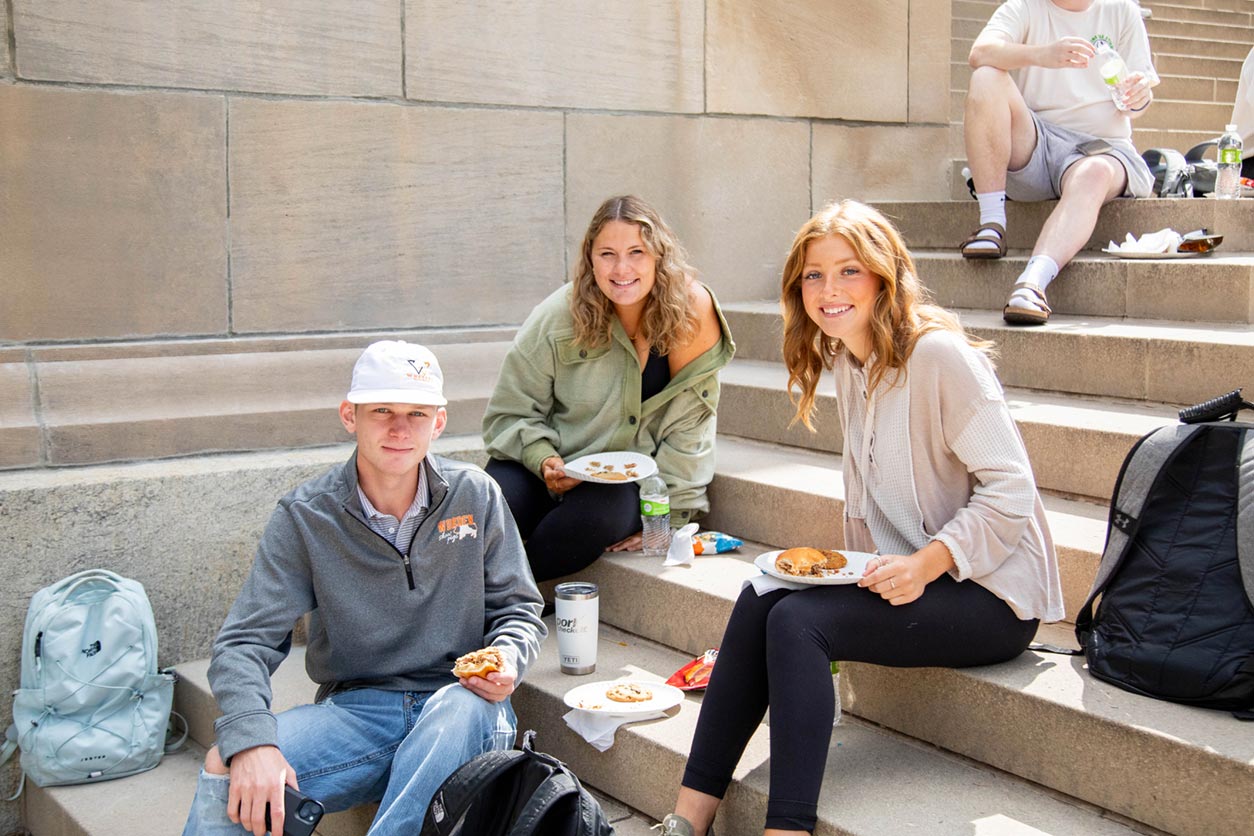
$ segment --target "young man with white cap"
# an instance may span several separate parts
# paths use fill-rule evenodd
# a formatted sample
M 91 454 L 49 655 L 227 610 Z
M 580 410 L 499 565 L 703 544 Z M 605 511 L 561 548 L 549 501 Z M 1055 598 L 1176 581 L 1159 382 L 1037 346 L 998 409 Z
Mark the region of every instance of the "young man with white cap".
M 251 571 L 215 642 L 208 679 L 223 715 L 216 721 L 217 744 L 208 754 L 184 834 L 264 834 L 267 804 L 279 834 L 285 783 L 320 801 L 330 812 L 378 800 L 370 834 L 417 833 L 435 790 L 456 768 L 482 752 L 512 746 L 516 721 L 508 700 L 520 675 L 535 658 L 547 630 L 539 619 L 542 604 L 512 517 L 494 481 L 477 467 L 431 455 L 428 449 L 447 421 L 439 363 L 427 348 L 396 340 L 369 345 L 355 365 L 350 393 L 338 409 L 342 424 L 358 441 L 349 461 L 296 488 L 279 502 L 262 537 Z M 290 650 L 293 622 L 310 614 L 305 668 L 319 686 L 316 703 L 273 714 L 270 676 Z M 500 649 L 505 670 L 456 680 L 450 671 L 456 658 L 488 645 Z

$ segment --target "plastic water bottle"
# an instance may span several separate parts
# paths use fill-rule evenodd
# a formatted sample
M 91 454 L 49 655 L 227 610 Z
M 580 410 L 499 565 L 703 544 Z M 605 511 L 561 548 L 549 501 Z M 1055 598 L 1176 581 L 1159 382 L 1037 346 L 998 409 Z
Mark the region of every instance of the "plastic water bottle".
M 1097 44 L 1095 60 L 1100 75 L 1110 90 L 1113 102 L 1119 111 L 1127 111 L 1127 107 L 1122 100 L 1122 86 L 1129 74 L 1126 62 L 1115 49 L 1103 41 Z
M 669 495 L 667 485 L 658 473 L 646 478 L 639 483 L 639 492 L 643 538 L 643 551 L 645 555 L 664 556 L 667 552 L 671 536 Z
M 1217 145 L 1218 169 L 1214 194 L 1217 198 L 1230 199 L 1239 198 L 1241 189 L 1240 176 L 1242 165 L 1243 142 L 1235 124 L 1228 124 Z

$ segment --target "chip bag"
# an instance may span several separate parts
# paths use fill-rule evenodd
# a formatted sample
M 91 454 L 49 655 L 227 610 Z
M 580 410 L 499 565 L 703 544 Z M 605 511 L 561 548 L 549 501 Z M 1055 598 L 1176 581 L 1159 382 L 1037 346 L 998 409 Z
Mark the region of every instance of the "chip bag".
M 704 689 L 707 685 L 719 652 L 718 649 L 710 649 L 678 670 L 667 680 L 667 684 L 671 685 L 685 691 Z
M 695 555 L 720 553 L 733 550 L 742 546 L 744 541 L 721 532 L 713 531 L 708 531 L 693 535 L 693 551 Z

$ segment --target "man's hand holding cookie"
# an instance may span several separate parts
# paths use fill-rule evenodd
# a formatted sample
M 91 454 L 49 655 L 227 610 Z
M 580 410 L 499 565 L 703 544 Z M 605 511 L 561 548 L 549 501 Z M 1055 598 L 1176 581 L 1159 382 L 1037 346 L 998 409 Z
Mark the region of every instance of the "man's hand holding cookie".
M 511 695 L 516 685 L 517 672 L 510 655 L 495 647 L 488 647 L 459 658 L 456 663 L 453 672 L 461 685 L 489 702 L 500 702 Z

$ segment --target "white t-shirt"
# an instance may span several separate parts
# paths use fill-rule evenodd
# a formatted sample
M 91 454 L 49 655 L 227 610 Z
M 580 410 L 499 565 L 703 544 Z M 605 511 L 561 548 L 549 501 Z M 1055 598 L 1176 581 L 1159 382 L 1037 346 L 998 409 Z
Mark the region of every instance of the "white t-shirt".
M 1253 47 L 1243 63 L 1231 123 L 1236 124 L 1243 141 L 1243 158 L 1254 157 L 1254 49 Z
M 1137 4 L 1131 0 L 1094 0 L 1087 10 L 1078 12 L 1064 10 L 1050 0 L 1007 0 L 995 12 L 982 33 L 998 33 L 1011 42 L 1036 46 L 1045 45 L 1066 37 L 1080 37 L 1095 44 L 1104 40 L 1119 52 L 1131 72 L 1141 71 L 1156 84 L 1159 79 L 1152 64 L 1147 33 Z M 1094 61 L 1086 68 L 1049 68 L 1030 66 L 1014 71 L 1014 77 L 1028 107 L 1048 122 L 1105 139 L 1131 139 L 1131 119 L 1116 108 Z

